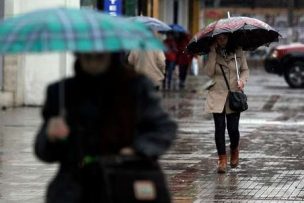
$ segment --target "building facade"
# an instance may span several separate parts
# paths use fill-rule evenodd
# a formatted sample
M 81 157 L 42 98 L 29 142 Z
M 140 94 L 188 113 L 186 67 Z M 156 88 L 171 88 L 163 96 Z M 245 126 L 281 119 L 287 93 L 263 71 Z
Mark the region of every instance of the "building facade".
M 107 10 L 106 6 L 109 5 L 121 5 L 121 14 L 127 16 L 136 16 L 140 15 L 147 16 L 158 17 L 159 9 L 158 10 L 159 0 L 107 0 L 81 0 L 81 5 L 84 7 L 96 8 L 97 9 L 103 11 Z
M 19 55 L 8 55 L 1 57 L 0 62 L 0 84 L 1 89 L 0 92 L 0 106 L 40 105 L 43 104 L 45 87 L 51 82 L 61 77 L 60 76 L 59 65 L 61 61 L 66 61 L 66 67 L 70 67 L 73 60 L 71 56 L 66 54 L 21 54 Z M 45 0 L 41 1 L 33 0 L 0 0 L 0 16 L 6 18 L 34 10 L 38 9 L 54 7 L 79 7 L 79 0 Z
M 191 33 L 195 33 L 199 30 L 200 26 L 200 10 L 201 0 L 126 0 L 128 1 L 120 0 L 98 0 L 100 1 L 92 0 L 81 0 L 82 7 L 83 6 L 99 9 L 97 10 L 108 10 L 104 6 L 110 2 L 116 3 L 120 1 L 122 8 L 122 15 L 129 16 L 139 16 L 137 15 L 149 16 L 157 18 L 169 24 L 177 23 L 188 29 Z
M 0 56 L 0 107 L 7 106 L 22 106 L 20 105 L 34 106 L 41 105 L 44 100 L 46 86 L 52 82 L 57 80 L 61 77 L 60 65 L 64 62 L 68 75 L 72 74 L 73 58 L 71 54 L 55 54 L 25 54 Z M 158 18 L 168 23 L 178 23 L 182 25 L 193 33 L 197 31 L 199 27 L 199 4 L 200 0 L 120 0 L 121 6 L 121 14 L 129 16 L 144 15 Z M 13 16 L 38 9 L 54 7 L 74 7 L 78 8 L 81 6 L 95 8 L 101 10 L 105 10 L 106 1 L 119 2 L 119 0 L 32 0 L 0 0 L 0 19 Z M 112 11 L 115 10 L 115 7 L 111 7 Z

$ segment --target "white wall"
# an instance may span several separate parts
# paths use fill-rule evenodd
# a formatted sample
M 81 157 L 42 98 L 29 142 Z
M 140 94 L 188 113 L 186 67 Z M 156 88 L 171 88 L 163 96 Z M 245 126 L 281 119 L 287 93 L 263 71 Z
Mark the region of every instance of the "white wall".
M 4 68 L 5 76 L 4 80 L 5 80 L 4 91 L 9 92 L 7 91 L 13 92 L 13 106 L 24 105 L 41 105 L 44 100 L 44 90 L 48 84 L 60 78 L 59 68 L 60 66 L 60 60 L 62 60 L 62 54 L 45 54 L 40 55 L 36 54 L 37 55 L 22 55 L 5 57 Z M 8 17 L 38 9 L 56 7 L 80 7 L 80 0 L 5 0 L 5 16 Z M 70 72 L 73 60 L 71 55 L 63 54 L 65 56 L 66 66 Z M 0 98 L 0 105 L 5 102 L 1 102 L 1 95 Z
M 160 3 L 160 9 L 159 7 L 160 13 L 160 19 L 169 24 L 172 24 L 174 20 L 174 0 L 161 0 Z M 179 0 L 178 17 L 178 24 L 182 25 L 184 28 L 188 29 L 188 25 L 189 17 L 188 12 L 189 14 L 189 0 Z
M 35 0 L 5 0 L 5 5 L 6 15 L 10 16 L 35 10 L 39 9 L 55 7 L 79 7 L 80 3 L 80 0 L 43 0 L 39 1 Z
M 162 20 L 168 24 L 172 24 L 173 22 L 173 4 L 174 0 L 161 0 L 160 3 L 159 9 L 160 11 L 159 15 L 161 20 Z
M 178 23 L 182 25 L 185 29 L 188 29 L 189 15 L 189 0 L 179 0 L 179 4 L 178 17 Z
M 27 55 L 24 60 L 24 74 L 25 76 L 23 84 L 24 84 L 24 105 L 40 105 L 44 102 L 45 90 L 47 85 L 65 76 L 70 75 L 72 71 L 73 59 L 71 55 L 63 54 L 37 54 L 33 55 Z M 61 57 L 66 57 L 67 61 L 66 66 L 60 67 L 60 60 L 66 60 Z M 66 69 L 67 74 L 62 74 L 60 68 Z

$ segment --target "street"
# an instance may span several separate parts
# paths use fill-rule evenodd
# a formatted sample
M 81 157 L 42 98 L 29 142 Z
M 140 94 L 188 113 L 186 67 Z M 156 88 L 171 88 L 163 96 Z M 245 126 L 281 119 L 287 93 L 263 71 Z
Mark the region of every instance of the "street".
M 202 88 L 207 81 L 205 76 L 191 77 L 186 90 L 182 91 L 163 92 L 163 105 L 179 123 L 179 136 L 174 145 L 168 153 L 162 157 L 161 162 L 165 172 L 168 176 L 168 180 L 175 202 L 193 202 L 197 203 L 206 202 L 304 202 L 304 196 L 304 128 L 304 89 L 290 89 L 282 77 L 267 74 L 261 69 L 252 71 L 246 90 L 249 101 L 249 110 L 241 114 L 240 129 L 241 133 L 240 156 L 240 166 L 236 169 L 228 169 L 228 174 L 218 175 L 216 171 L 217 157 L 214 140 L 214 129 L 212 116 L 204 112 L 204 104 L 206 97 L 206 91 Z M 1 125 L 0 136 L 0 202 L 22 202 L 41 203 L 47 183 L 51 178 L 56 170 L 57 165 L 46 165 L 36 160 L 32 153 L 34 136 L 41 121 L 39 108 L 17 108 L 0 112 L 0 121 Z

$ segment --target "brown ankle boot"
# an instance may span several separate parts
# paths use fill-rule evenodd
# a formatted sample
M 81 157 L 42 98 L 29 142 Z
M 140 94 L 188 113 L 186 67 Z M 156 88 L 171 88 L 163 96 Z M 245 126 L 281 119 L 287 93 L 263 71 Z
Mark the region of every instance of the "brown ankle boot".
M 226 173 L 227 165 L 227 155 L 219 155 L 218 166 L 218 170 L 217 168 L 218 173 Z
M 234 150 L 231 150 L 231 158 L 230 162 L 231 168 L 236 168 L 238 166 L 239 162 L 239 148 L 238 148 Z

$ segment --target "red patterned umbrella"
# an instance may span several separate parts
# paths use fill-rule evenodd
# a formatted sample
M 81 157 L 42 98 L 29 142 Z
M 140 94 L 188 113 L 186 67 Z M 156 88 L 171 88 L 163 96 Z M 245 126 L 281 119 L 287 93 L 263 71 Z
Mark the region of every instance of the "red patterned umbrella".
M 220 34 L 225 33 L 229 33 L 229 41 L 235 45 L 243 48 L 243 50 L 254 50 L 260 46 L 270 44 L 271 42 L 278 41 L 280 34 L 267 24 L 259 20 L 254 18 L 244 17 L 233 17 L 229 18 L 221 19 L 210 24 L 195 35 L 188 45 L 187 48 L 190 53 L 197 54 L 208 54 L 210 45 L 214 42 L 214 37 Z

